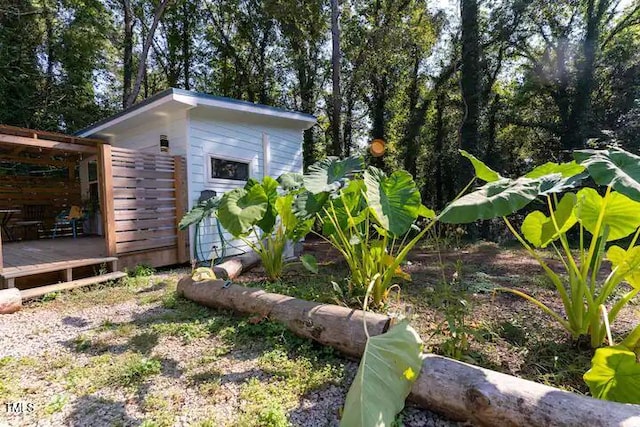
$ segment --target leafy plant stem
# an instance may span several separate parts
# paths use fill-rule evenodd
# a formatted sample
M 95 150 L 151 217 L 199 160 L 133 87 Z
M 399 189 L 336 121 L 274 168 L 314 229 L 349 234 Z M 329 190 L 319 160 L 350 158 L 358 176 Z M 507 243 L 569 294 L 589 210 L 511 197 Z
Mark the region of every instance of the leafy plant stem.
M 511 293 L 523 298 L 531 302 L 540 308 L 559 322 L 568 331 L 574 334 L 570 324 L 558 314 L 543 303 L 535 298 L 523 292 L 514 289 L 508 288 L 496 288 L 496 291 L 501 291 Z
M 600 305 L 599 308 L 601 312 L 604 325 L 609 346 L 614 346 L 609 322 L 608 315 L 606 308 L 604 305 Z
M 511 232 L 527 251 L 540 265 L 554 284 L 560 295 L 565 307 L 570 308 L 572 307 L 571 301 L 563 284 L 558 276 L 537 253 L 522 237 L 516 230 L 506 216 L 502 218 Z M 573 335 L 576 332 L 571 328 L 567 328 Z M 562 318 L 563 325 L 567 324 L 565 320 Z M 568 311 L 567 315 L 571 315 Z
M 583 280 L 585 283 L 587 278 L 589 269 L 592 263 L 592 260 L 595 253 L 596 248 L 598 245 L 598 240 L 601 235 L 601 231 L 607 204 L 612 187 L 609 185 L 607 188 L 598 217 L 596 224 L 589 247 L 588 253 L 585 262 L 581 267 Z

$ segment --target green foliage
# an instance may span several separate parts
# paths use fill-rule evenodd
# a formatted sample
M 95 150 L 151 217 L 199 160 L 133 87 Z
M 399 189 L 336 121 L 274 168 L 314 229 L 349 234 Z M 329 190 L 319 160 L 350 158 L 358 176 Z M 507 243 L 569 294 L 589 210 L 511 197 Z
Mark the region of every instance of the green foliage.
M 309 167 L 309 171 L 304 178 L 304 187 L 313 194 L 317 194 L 325 192 L 336 192 L 345 186 L 353 175 L 363 169 L 363 162 L 361 158 L 352 156 L 343 160 L 333 157 L 328 157 L 316 163 Z
M 215 216 L 223 227 L 236 238 L 240 239 L 259 255 L 269 280 L 277 280 L 281 275 L 285 264 L 284 255 L 288 242 L 298 242 L 308 234 L 314 224 L 312 219 L 301 219 L 295 215 L 293 205 L 296 197 L 301 191 L 302 176 L 298 174 L 284 174 L 276 180 L 268 176 L 260 182 L 251 178 L 243 188 L 239 188 L 229 191 L 219 198 L 214 198 L 202 203 L 195 207 L 183 217 L 180 224 L 181 228 L 185 228 L 206 218 Z M 209 270 L 199 270 L 198 277 L 204 272 L 207 279 L 211 276 Z M 285 193 L 279 194 L 279 184 Z
M 364 172 L 364 180 L 366 188 L 366 198 L 369 208 L 373 211 L 376 220 L 384 230 L 389 230 L 394 236 L 401 236 L 408 232 L 411 226 L 418 216 L 419 211 L 422 205 L 420 195 L 410 174 L 405 171 L 394 171 L 388 178 L 381 170 L 371 167 Z
M 385 333 L 368 339 L 356 376 L 348 392 L 340 425 L 345 426 L 377 426 L 382 427 L 391 425 L 396 415 L 404 408 L 404 402 L 410 391 L 412 385 L 419 375 L 422 365 L 422 342 L 418 334 L 409 324 L 407 320 L 403 320 Z
M 217 214 L 217 211 L 220 204 L 221 197 L 217 196 L 201 202 L 195 206 L 184 215 L 178 226 L 180 230 L 185 230 L 191 225 L 199 224 L 204 220 L 208 218 L 213 217 Z
M 479 179 L 488 182 L 495 182 L 503 178 L 495 171 L 490 168 L 474 156 L 466 151 L 464 150 L 460 150 L 460 154 L 468 159 L 472 164 L 474 168 L 475 174 Z
M 558 292 L 564 307 L 564 315 L 555 311 L 539 300 L 520 291 L 506 289 L 528 300 L 555 319 L 576 338 L 585 335 L 590 337 L 592 347 L 598 347 L 605 338 L 605 323 L 599 316 L 600 306 L 606 303 L 624 280 L 634 287 L 614 303 L 608 315 L 608 322 L 613 323 L 620 310 L 639 292 L 640 261 L 639 250 L 635 245 L 640 232 L 640 203 L 628 197 L 633 195 L 634 175 L 640 167 L 640 158 L 620 150 L 613 151 L 577 151 L 576 158 L 582 163 L 544 164 L 521 178 L 490 183 L 452 203 L 440 216 L 443 221 L 469 221 L 503 216 L 510 230 L 528 251 L 540 264 Z M 548 214 L 536 210 L 528 214 L 523 222 L 520 235 L 505 216 L 516 211 L 540 196 L 546 201 Z M 585 167 L 597 183 L 607 186 L 603 197 L 594 188 L 583 188 L 575 193 L 568 192 L 559 200 L 556 193 L 575 187 L 584 177 L 583 171 Z M 551 246 L 562 262 L 566 275 L 566 280 L 553 270 L 535 249 Z M 579 250 L 577 255 L 571 250 L 567 234 L 574 228 L 579 223 Z M 606 243 L 627 237 L 636 232 L 627 250 L 613 245 L 605 252 Z M 606 256 L 612 263 L 612 272 L 600 284 L 598 276 Z M 614 191 L 615 186 L 626 193 Z M 497 186 L 501 186 L 497 192 L 492 191 Z
M 244 188 L 240 188 L 229 191 L 223 195 L 218 210 L 217 216 L 222 226 L 235 237 L 245 236 L 252 231 L 254 226 L 266 216 L 270 200 L 262 185 L 251 185 L 251 180 Z
M 597 349 L 593 358 L 591 369 L 584 374 L 584 379 L 590 389 L 592 395 L 597 398 L 624 403 L 640 404 L 640 363 L 638 363 L 638 355 L 640 339 L 640 326 L 638 326 L 621 344 Z
M 50 415 L 59 412 L 61 412 L 68 401 L 68 397 L 60 394 L 55 394 L 45 408 L 45 412 Z
M 134 270 L 129 272 L 129 276 L 135 278 L 145 277 L 149 277 L 155 274 L 155 269 L 152 267 L 148 265 L 144 264 L 137 264 L 134 269 Z
M 574 158 L 588 169 L 589 174 L 598 185 L 611 186 L 613 190 L 625 195 L 634 200 L 640 201 L 640 156 L 628 152 L 618 148 L 612 148 L 608 150 L 579 150 L 574 152 Z
M 360 164 L 358 159 L 340 161 L 332 159 L 318 163 L 309 169 L 314 171 L 305 177 L 305 185 L 311 184 L 315 191 L 321 191 L 318 195 L 309 190 L 301 193 L 296 203 L 296 214 L 304 219 L 315 214 L 322 225 L 322 237 L 341 253 L 351 270 L 346 292 L 334 285 L 347 300 L 361 302 L 367 288 L 373 283 L 372 299 L 374 307 L 380 307 L 386 299 L 394 282 L 398 278 L 407 280 L 411 277 L 401 269 L 401 265 L 410 250 L 435 223 L 431 220 L 421 232 L 413 223 L 421 216 L 433 218 L 435 213 L 422 205 L 419 191 L 411 176 L 405 171 L 394 172 L 390 177 L 375 167 L 366 168 L 362 177 L 357 171 Z
M 309 254 L 305 254 L 300 257 L 300 260 L 305 268 L 311 272 L 314 273 L 318 273 L 318 268 L 317 261 L 313 255 Z
M 161 371 L 161 365 L 160 361 L 156 359 L 140 358 L 134 357 L 123 365 L 121 369 L 113 379 L 113 381 L 125 386 L 135 386 L 146 380 L 148 377 L 159 374 Z

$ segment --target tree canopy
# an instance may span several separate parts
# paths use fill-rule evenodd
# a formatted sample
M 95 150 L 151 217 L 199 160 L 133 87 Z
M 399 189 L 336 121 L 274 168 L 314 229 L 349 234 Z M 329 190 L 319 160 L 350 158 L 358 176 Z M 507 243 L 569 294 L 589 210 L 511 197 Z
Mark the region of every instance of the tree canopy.
M 415 176 L 426 202 L 439 207 L 467 182 L 456 150 L 463 148 L 505 175 L 518 173 L 530 163 L 562 159 L 570 150 L 600 143 L 616 143 L 632 151 L 640 148 L 640 0 L 509 0 L 465 0 L 446 2 L 411 0 L 5 0 L 0 8 L 0 123 L 43 129 L 72 132 L 170 86 L 304 111 L 318 116 L 318 125 L 304 133 L 305 166 L 326 155 L 343 156 L 365 150 L 374 137 L 386 141 L 386 156 L 367 160 L 388 171 L 404 168 Z

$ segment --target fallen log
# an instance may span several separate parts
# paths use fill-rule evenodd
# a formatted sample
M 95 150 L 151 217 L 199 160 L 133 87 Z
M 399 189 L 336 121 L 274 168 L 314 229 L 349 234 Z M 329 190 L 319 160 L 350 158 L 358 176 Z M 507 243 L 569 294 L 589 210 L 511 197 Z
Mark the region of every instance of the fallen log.
M 247 253 L 230 259 L 221 263 L 213 268 L 215 274 L 217 278 L 226 279 L 235 279 L 242 273 L 249 270 L 260 263 L 260 258 L 258 254 L 252 251 Z
M 484 426 L 607 426 L 635 427 L 640 426 L 640 405 L 629 405 L 599 400 L 465 363 L 432 354 L 426 354 L 421 373 L 413 386 L 409 399 L 422 407 L 441 413 L 454 420 L 469 421 L 475 425 Z
M 20 310 L 22 305 L 22 298 L 20 290 L 16 288 L 10 288 L 1 290 L 0 291 L 0 314 L 10 314 Z
M 454 420 L 467 421 L 480 426 L 606 426 L 635 427 L 640 426 L 640 405 L 629 405 L 604 401 L 564 391 L 537 383 L 432 354 L 426 354 L 422 370 L 412 389 L 409 399 L 424 408 L 441 413 Z M 178 284 L 178 293 L 191 300 L 209 307 L 228 309 L 247 314 L 262 316 L 283 323 L 294 333 L 332 347 L 351 357 L 361 358 L 366 342 L 363 326 L 363 312 L 338 306 L 310 302 L 279 294 L 268 293 L 260 289 L 231 285 L 224 289 L 224 280 L 193 282 L 190 277 L 184 277 Z M 369 334 L 373 336 L 386 332 L 391 319 L 379 314 L 367 312 L 365 317 Z
M 321 304 L 302 300 L 280 294 L 268 293 L 262 290 L 235 285 L 224 287 L 225 282 L 221 280 L 195 282 L 189 277 L 185 277 L 178 282 L 177 292 L 188 299 L 209 307 L 234 310 L 240 313 L 260 316 L 283 323 L 295 334 L 335 348 L 347 355 L 358 358 L 362 355 L 367 341 L 363 326 L 363 311 L 329 304 Z M 366 313 L 367 328 L 370 335 L 378 335 L 388 330 L 390 318 L 380 314 Z

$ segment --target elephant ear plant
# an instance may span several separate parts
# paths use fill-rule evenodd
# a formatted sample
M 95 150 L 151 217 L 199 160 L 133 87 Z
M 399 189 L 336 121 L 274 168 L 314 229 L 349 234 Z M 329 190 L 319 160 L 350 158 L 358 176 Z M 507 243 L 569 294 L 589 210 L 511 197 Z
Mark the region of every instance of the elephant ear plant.
M 606 321 L 607 333 L 610 346 L 597 349 L 591 363 L 591 368 L 582 376 L 590 389 L 591 394 L 596 398 L 624 403 L 640 404 L 640 365 L 638 361 L 640 357 L 640 324 L 620 344 L 616 345 L 612 342 L 611 332 L 608 328 Z M 603 316 L 607 316 L 607 311 L 603 309 Z
M 284 252 L 288 242 L 298 242 L 309 232 L 313 224 L 313 220 L 302 220 L 293 215 L 292 206 L 295 194 L 300 191 L 298 186 L 302 178 L 297 174 L 287 174 L 279 177 L 279 182 L 268 176 L 261 182 L 252 179 L 248 181 L 244 188 L 239 188 L 229 191 L 222 196 L 217 213 L 220 224 L 235 238 L 240 239 L 259 255 L 264 268 L 269 280 L 276 280 L 281 276 L 284 266 Z M 305 259 L 303 263 L 307 268 L 314 269 L 315 265 L 312 260 Z
M 605 339 L 606 328 L 600 312 L 622 282 L 626 281 L 632 287 L 613 303 L 606 320 L 612 324 L 620 310 L 640 291 L 640 247 L 636 246 L 640 224 L 640 158 L 620 149 L 578 151 L 574 153 L 576 161 L 562 164 L 548 163 L 536 168 L 524 176 L 516 179 L 503 178 L 496 174 L 484 185 L 450 204 L 441 214 L 440 221 L 454 223 L 467 223 L 482 219 L 502 217 L 509 229 L 523 246 L 539 263 L 556 288 L 564 307 L 564 313 L 557 312 L 536 298 L 514 289 L 506 290 L 527 299 L 556 320 L 576 339 L 587 335 L 593 348 L 599 347 Z M 536 199 L 543 200 L 546 212 L 537 210 L 526 215 L 519 233 L 506 216 L 523 208 Z M 566 274 L 562 276 L 551 269 L 538 250 L 549 247 L 561 261 Z M 586 187 L 571 193 L 588 176 L 603 188 L 602 195 L 595 189 Z M 572 252 L 567 234 L 574 228 L 578 229 L 578 250 Z M 611 264 L 611 272 L 603 279 L 602 265 L 606 258 Z M 624 247 L 607 244 L 632 236 L 630 243 Z M 482 178 L 478 172 L 479 167 L 488 168 L 474 157 L 474 164 L 478 178 Z M 482 169 L 483 177 L 487 177 L 486 170 Z
M 321 237 L 327 241 L 342 254 L 350 269 L 350 276 L 348 280 L 348 297 L 361 301 L 369 284 L 373 282 L 372 305 L 378 309 L 384 302 L 396 279 L 410 279 L 409 275 L 403 271 L 401 265 L 412 248 L 433 225 L 431 220 L 422 231 L 414 224 L 419 217 L 434 219 L 434 212 L 422 205 L 419 191 L 410 174 L 404 171 L 397 171 L 388 176 L 382 171 L 374 167 L 368 167 L 365 171 L 362 158 L 350 157 L 343 160 L 327 158 L 310 167 L 308 174 L 303 177 L 306 190 L 298 195 L 295 205 L 297 215 L 304 219 L 316 217 L 322 225 Z

